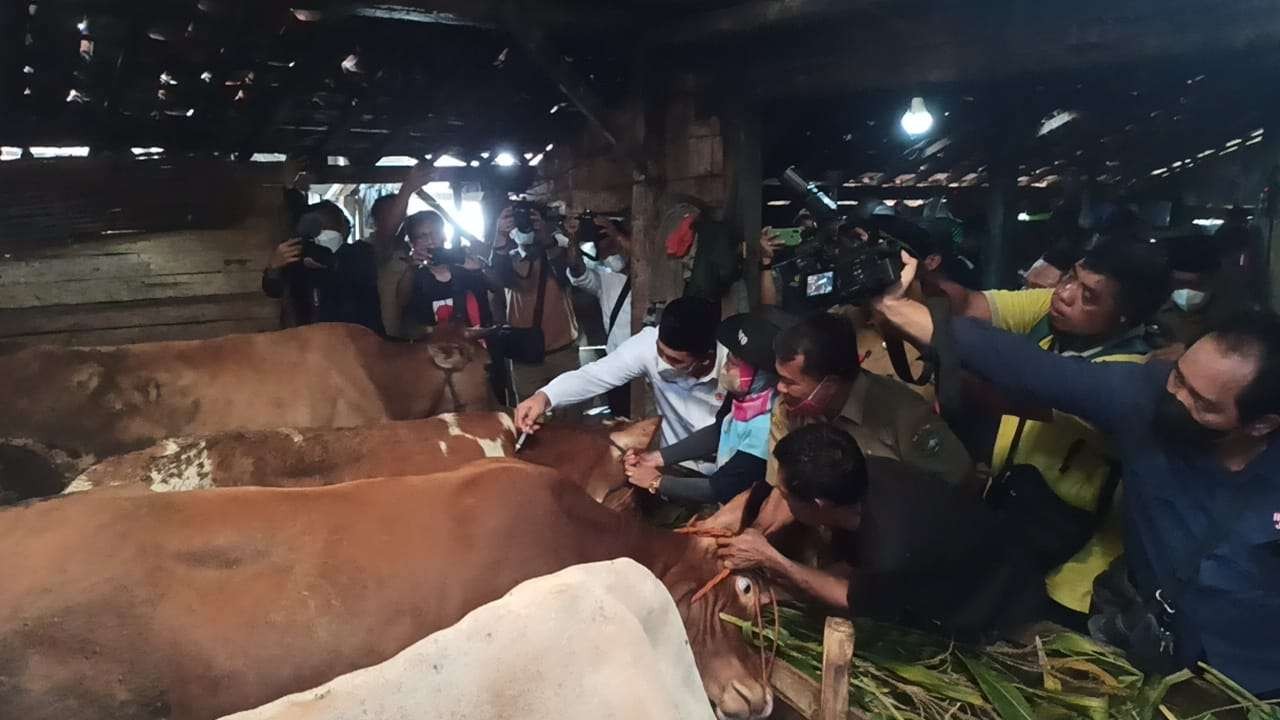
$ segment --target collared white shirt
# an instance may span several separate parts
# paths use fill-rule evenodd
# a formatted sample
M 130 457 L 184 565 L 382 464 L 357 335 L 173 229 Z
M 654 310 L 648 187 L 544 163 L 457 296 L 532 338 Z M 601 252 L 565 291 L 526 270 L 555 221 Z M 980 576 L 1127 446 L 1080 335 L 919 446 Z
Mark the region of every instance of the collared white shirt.
M 581 277 L 575 277 L 572 271 L 567 274 L 571 284 L 586 291 L 597 298 L 602 311 L 603 321 L 608 331 L 606 342 L 606 351 L 612 355 L 622 343 L 632 336 L 631 327 L 631 293 L 627 296 L 612 328 L 607 327 L 618 298 L 627 282 L 627 275 L 587 264 Z
M 647 326 L 602 359 L 557 377 L 541 390 L 550 400 L 552 408 L 581 403 L 642 376 L 646 379 L 653 391 L 657 409 L 663 420 L 661 428 L 661 446 L 665 447 L 683 439 L 695 431 L 714 423 L 716 414 L 726 396 L 717 383 L 719 371 L 725 361 L 727 350 L 718 344 L 716 363 L 708 374 L 700 378 L 685 378 L 673 383 L 664 381 L 659 375 L 659 358 L 657 350 L 658 330 Z M 708 474 L 715 469 L 714 463 L 699 463 L 697 469 Z

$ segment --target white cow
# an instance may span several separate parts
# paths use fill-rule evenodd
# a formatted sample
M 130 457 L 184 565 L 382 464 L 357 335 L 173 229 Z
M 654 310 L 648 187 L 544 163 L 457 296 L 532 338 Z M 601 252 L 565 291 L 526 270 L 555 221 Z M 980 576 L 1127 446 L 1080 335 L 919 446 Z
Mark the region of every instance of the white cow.
M 697 670 L 681 618 L 667 588 L 645 568 L 628 558 L 576 566 L 522 583 L 500 599 L 478 608 L 451 627 L 431 635 L 383 663 L 347 674 L 317 688 L 289 696 L 222 720 L 353 720 L 358 717 L 385 720 L 491 720 L 553 718 L 560 720 L 651 720 L 710 720 L 714 717 Z

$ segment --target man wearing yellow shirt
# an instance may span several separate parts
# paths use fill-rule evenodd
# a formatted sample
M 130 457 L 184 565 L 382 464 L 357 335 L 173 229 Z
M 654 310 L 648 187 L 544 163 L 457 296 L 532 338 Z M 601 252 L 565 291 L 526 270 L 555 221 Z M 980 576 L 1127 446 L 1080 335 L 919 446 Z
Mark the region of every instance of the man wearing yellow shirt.
M 1046 351 L 1086 358 L 1092 362 L 1143 362 L 1151 349 L 1145 337 L 1145 325 L 1167 296 L 1167 270 L 1163 255 L 1151 245 L 1139 241 L 1115 239 L 1102 242 L 1090 251 L 1051 289 L 977 292 L 948 287 L 955 313 L 987 321 L 1002 329 L 1031 337 Z M 1035 466 L 1054 493 L 1069 505 L 1091 512 L 1099 511 L 1106 515 L 1099 530 L 1072 558 L 1046 576 L 1046 590 L 1050 599 L 1076 613 L 1088 612 L 1094 579 L 1123 551 L 1122 530 L 1118 521 L 1116 484 L 1122 472 L 1102 436 L 1078 418 L 1056 412 L 1024 411 L 1002 416 L 991 460 L 993 473 L 1018 464 Z

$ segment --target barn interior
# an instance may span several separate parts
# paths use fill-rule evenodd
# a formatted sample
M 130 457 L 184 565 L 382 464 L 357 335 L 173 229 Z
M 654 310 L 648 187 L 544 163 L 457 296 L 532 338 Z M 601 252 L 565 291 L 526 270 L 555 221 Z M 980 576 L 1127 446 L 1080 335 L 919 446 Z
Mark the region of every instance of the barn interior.
M 1267 3 L 1130 3 L 1028 8 L 999 2 L 957 5 L 821 2 L 765 3 L 525 3 L 35 2 L 8 6 L 3 67 L 3 290 L 0 338 L 14 342 L 111 343 L 204 337 L 271 328 L 275 313 L 257 289 L 257 274 L 281 229 L 276 212 L 287 159 L 303 162 L 320 190 L 362 213 L 376 190 L 349 197 L 360 186 L 399 182 L 406 157 L 435 164 L 438 193 L 459 208 L 463 194 L 484 205 L 474 228 L 491 227 L 499 207 L 513 192 L 564 203 L 571 213 L 591 209 L 628 215 L 638 237 L 636 297 L 642 306 L 674 296 L 678 280 L 658 241 L 665 212 L 684 196 L 696 197 L 752 238 L 761 224 L 788 225 L 801 203 L 773 178 L 793 164 L 855 212 L 855 202 L 960 198 L 968 219 L 984 225 L 987 284 L 1011 283 L 1045 242 L 1035 223 L 1019 223 L 1087 195 L 1179 206 L 1173 224 L 1224 219 L 1224 208 L 1241 207 L 1270 235 L 1257 208 L 1275 167 L 1275 138 L 1266 132 L 1274 108 L 1275 22 Z M 915 96 L 923 99 L 936 125 L 918 140 L 906 136 L 898 121 Z
M 668 241 L 692 207 L 723 223 L 742 255 L 737 278 L 722 300 L 726 317 L 758 305 L 761 228 L 794 226 L 806 202 L 780 178 L 793 167 L 854 223 L 887 212 L 922 224 L 945 211 L 963 230 L 975 280 L 983 288 L 1022 288 L 1024 272 L 1057 243 L 1090 235 L 1117 212 L 1130 218 L 1151 240 L 1192 235 L 1209 247 L 1231 231 L 1246 240 L 1234 257 L 1250 266 L 1248 293 L 1258 306 L 1280 307 L 1280 250 L 1271 242 L 1280 218 L 1280 12 L 1272 0 L 1080 0 L 1071 3 L 1006 0 L 391 0 L 15 0 L 0 10 L 0 354 L 34 346 L 114 346 L 216 338 L 281 329 L 281 301 L 263 293 L 263 273 L 277 245 L 295 235 L 283 192 L 300 188 L 311 203 L 330 199 L 346 211 L 355 243 L 373 236 L 373 201 L 397 192 L 414 164 L 431 165 L 430 182 L 410 200 L 409 211 L 437 210 L 452 245 L 489 242 L 503 210 L 518 200 L 617 218 L 627 232 L 633 330 L 684 292 L 688 266 L 670 255 Z M 946 705 L 888 706 L 878 715 L 823 696 L 816 683 L 850 682 L 818 662 L 816 674 L 775 668 L 780 717 L 950 718 Z M 589 348 L 603 349 L 610 320 L 595 300 L 579 292 L 572 299 Z M 861 666 L 878 690 L 922 679 Z M 1012 720 L 1021 707 L 978 703 L 984 711 L 955 717 Z M 1255 719 L 1275 717 L 1275 707 L 1229 695 Z M 1059 716 L 1107 718 L 1108 708 L 1068 706 Z M 1128 677 L 1100 659 L 1072 657 L 1107 677 Z M 1199 711 L 1214 706 L 1199 689 L 1188 702 Z M 633 408 L 653 399 L 635 383 Z

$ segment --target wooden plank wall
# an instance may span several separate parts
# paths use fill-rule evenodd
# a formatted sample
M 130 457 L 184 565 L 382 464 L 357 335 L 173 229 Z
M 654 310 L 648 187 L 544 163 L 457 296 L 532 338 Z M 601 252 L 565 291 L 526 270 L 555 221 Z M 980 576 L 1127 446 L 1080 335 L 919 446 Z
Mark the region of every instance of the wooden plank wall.
M 260 272 L 281 229 L 283 214 L 280 189 L 253 167 L 238 169 L 230 163 L 157 165 L 137 162 L 107 167 L 100 163 L 66 161 L 22 168 L 0 168 L 0 344 L 105 345 L 215 337 L 226 334 L 275 329 L 279 304 L 261 294 Z

